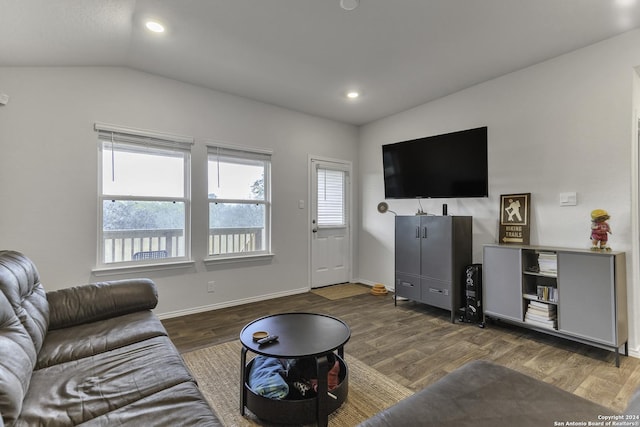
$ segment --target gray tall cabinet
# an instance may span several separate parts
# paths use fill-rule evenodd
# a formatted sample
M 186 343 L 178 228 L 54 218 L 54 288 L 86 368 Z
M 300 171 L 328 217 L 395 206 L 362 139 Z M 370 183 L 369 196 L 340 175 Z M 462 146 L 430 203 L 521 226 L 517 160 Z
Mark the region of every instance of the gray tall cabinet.
M 472 263 L 472 218 L 468 216 L 437 216 L 418 215 L 414 216 L 397 216 L 395 223 L 395 296 L 405 298 L 451 311 L 451 322 L 455 321 L 456 312 L 463 305 L 461 292 L 465 267 Z
M 483 304 L 485 317 L 506 321 L 564 338 L 615 351 L 617 367 L 619 364 L 619 349 L 623 344 L 627 355 L 628 326 L 627 313 L 626 266 L 625 252 L 597 252 L 588 250 L 533 246 L 485 245 L 483 251 Z M 538 322 L 540 312 L 547 313 L 548 321 Z M 543 262 L 551 262 L 552 268 L 545 270 Z

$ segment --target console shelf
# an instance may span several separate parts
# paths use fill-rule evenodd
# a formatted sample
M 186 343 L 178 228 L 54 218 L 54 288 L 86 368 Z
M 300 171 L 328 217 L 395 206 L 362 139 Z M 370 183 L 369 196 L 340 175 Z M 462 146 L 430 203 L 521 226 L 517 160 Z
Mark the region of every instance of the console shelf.
M 615 351 L 616 366 L 619 366 L 619 349 L 624 346 L 625 355 L 628 355 L 628 333 L 625 252 L 604 252 L 578 249 L 530 246 L 498 245 L 484 245 L 483 252 L 483 297 L 484 315 L 490 319 L 497 319 L 586 344 Z

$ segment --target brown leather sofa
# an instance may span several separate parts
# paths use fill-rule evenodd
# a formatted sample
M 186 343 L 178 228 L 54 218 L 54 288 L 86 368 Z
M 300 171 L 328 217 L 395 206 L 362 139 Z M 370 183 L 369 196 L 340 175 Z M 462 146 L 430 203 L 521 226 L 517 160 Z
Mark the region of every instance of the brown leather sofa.
M 498 427 L 507 426 L 530 427 L 572 426 L 638 426 L 640 422 L 640 392 L 636 391 L 630 400 L 624 413 L 618 413 L 547 383 L 491 362 L 478 360 L 468 363 L 413 395 L 382 411 L 359 425 L 359 427 L 387 427 L 408 426 L 443 427 Z
M 222 425 L 200 392 L 194 380 L 159 320 L 151 311 L 157 304 L 157 291 L 153 282 L 145 279 L 97 283 L 45 293 L 35 266 L 27 257 L 15 251 L 0 251 L 0 426 L 134 426 L 218 426 Z

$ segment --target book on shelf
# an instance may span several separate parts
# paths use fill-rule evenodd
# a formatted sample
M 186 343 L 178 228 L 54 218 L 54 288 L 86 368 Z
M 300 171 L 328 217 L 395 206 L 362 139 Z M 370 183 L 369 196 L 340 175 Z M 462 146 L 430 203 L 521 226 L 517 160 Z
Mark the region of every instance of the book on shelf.
M 537 288 L 537 292 L 538 300 L 554 302 L 558 302 L 558 292 L 557 287 L 550 286 L 546 286 L 538 285 Z
M 557 312 L 556 307 L 548 304 L 544 304 L 548 307 L 540 307 L 536 305 L 529 304 L 527 308 L 527 313 L 531 313 L 536 315 L 543 316 L 548 318 L 555 317 Z
M 526 316 L 534 320 L 545 321 L 551 321 L 556 319 L 556 315 L 555 314 L 551 315 L 540 313 L 530 310 L 526 311 Z
M 557 310 L 555 305 L 537 302 L 538 301 L 530 301 L 527 307 L 524 321 L 533 325 L 553 329 L 557 329 Z
M 546 319 L 553 318 L 556 316 L 555 311 L 546 311 L 533 307 L 529 307 L 527 311 L 527 313 L 531 314 L 535 316 L 538 316 L 546 320 Z
M 539 252 L 538 255 L 538 269 L 541 274 L 553 275 L 557 275 L 557 254 L 554 252 Z
M 557 329 L 557 327 L 555 321 L 541 321 L 525 317 L 525 323 L 527 323 L 536 326 L 549 329 Z
M 547 303 L 535 301 L 530 301 L 529 303 L 529 307 L 534 307 L 543 310 L 548 311 L 546 310 L 551 310 L 555 309 L 555 307 Z

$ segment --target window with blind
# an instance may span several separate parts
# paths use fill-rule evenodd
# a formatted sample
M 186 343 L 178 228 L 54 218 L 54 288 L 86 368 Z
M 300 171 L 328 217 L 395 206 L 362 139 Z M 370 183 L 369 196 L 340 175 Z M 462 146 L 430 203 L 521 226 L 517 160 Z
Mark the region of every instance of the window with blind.
M 158 263 L 168 260 L 188 259 L 190 255 L 190 152 L 193 141 L 189 138 L 96 124 L 95 128 L 98 133 L 101 170 L 99 176 L 99 229 L 98 266 Z
M 346 171 L 327 169 L 319 167 L 317 171 L 317 223 L 319 227 L 342 227 L 346 226 L 345 198 L 345 187 Z
M 216 145 L 209 145 L 208 150 L 208 190 L 209 214 L 208 255 L 214 258 L 266 254 L 270 252 L 270 217 L 271 213 L 270 190 L 270 175 L 271 153 L 249 149 Z

